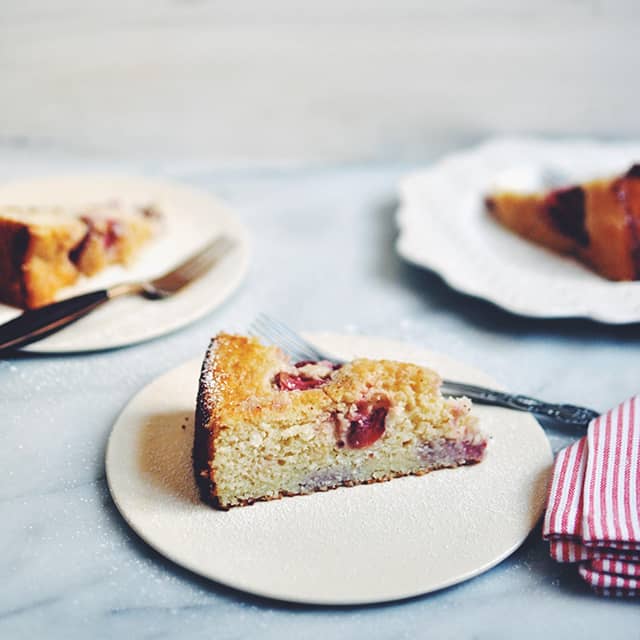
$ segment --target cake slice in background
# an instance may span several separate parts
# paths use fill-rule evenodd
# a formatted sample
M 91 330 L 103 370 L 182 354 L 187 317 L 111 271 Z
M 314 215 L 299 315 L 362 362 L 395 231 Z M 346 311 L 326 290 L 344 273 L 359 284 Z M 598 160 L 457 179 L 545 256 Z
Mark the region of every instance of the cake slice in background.
M 35 308 L 54 301 L 59 290 L 76 282 L 81 275 L 92 276 L 111 264 L 127 265 L 135 258 L 141 247 L 156 233 L 159 215 L 152 207 L 127 207 L 114 202 L 78 210 L 59 207 L 0 207 L 0 302 L 24 308 Z
M 466 399 L 446 399 L 439 393 L 440 378 L 434 371 L 412 364 L 381 360 L 357 359 L 340 367 L 327 362 L 304 362 L 293 364 L 279 348 L 263 346 L 256 339 L 220 333 L 212 342 L 203 362 L 198 395 L 193 456 L 195 477 L 203 500 L 223 509 L 281 497 L 309 493 L 344 486 L 383 481 L 396 477 L 481 461 L 487 443 L 470 413 L 471 403 Z
M 544 192 L 527 194 L 504 191 L 497 191 L 489 194 L 485 201 L 487 209 L 495 219 L 522 237 L 560 253 L 572 255 L 609 280 L 628 281 L 640 279 L 640 165 L 634 165 L 626 174 L 610 179 L 601 179 Z

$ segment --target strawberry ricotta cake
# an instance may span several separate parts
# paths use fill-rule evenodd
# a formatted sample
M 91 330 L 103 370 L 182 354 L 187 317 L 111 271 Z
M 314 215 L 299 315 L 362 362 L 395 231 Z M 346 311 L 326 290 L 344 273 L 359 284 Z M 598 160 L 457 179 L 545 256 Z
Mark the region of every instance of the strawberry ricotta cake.
M 625 174 L 607 179 L 600 179 L 545 192 L 524 194 L 506 191 L 498 191 L 490 194 L 486 199 L 487 209 L 500 223 L 524 238 L 560 253 L 572 255 L 606 278 L 617 281 L 630 281 L 640 279 L 640 164 L 635 164 Z
M 125 206 L 115 201 L 79 209 L 56 207 L 28 207 L 8 206 L 0 207 L 0 302 L 24 308 L 34 308 L 53 302 L 59 290 L 76 282 L 81 275 L 92 276 L 111 264 L 128 265 L 138 254 L 142 246 L 150 240 L 157 231 L 160 215 L 155 208 Z
M 384 481 L 397 477 L 479 462 L 483 457 L 487 442 L 479 430 L 468 399 L 444 398 L 440 392 L 440 378 L 433 370 L 412 364 L 383 360 L 357 359 L 340 366 L 327 361 L 294 363 L 277 347 L 262 345 L 256 338 L 221 333 L 212 340 L 202 366 L 197 403 L 193 461 L 196 480 L 203 500 L 221 509 L 345 486 Z

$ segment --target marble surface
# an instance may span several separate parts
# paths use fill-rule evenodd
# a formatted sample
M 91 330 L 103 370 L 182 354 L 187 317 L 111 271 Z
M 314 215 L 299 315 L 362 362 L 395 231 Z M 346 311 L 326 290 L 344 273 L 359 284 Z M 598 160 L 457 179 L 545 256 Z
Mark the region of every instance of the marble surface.
M 523 319 L 448 289 L 437 276 L 403 264 L 394 253 L 395 180 L 410 167 L 398 164 L 362 164 L 306 168 L 220 169 L 205 164 L 119 163 L 42 153 L 35 159 L 29 149 L 0 149 L 0 171 L 4 177 L 68 170 L 113 169 L 174 178 L 215 192 L 227 199 L 254 233 L 254 261 L 245 285 L 220 309 L 184 330 L 145 344 L 104 353 L 44 357 L 23 355 L 0 360 L 0 423 L 2 430 L 0 500 L 0 638 L 111 638 L 121 633 L 136 638 L 407 638 L 429 636 L 441 638 L 508 638 L 516 631 L 519 638 L 630 637 L 640 618 L 636 603 L 594 597 L 571 568 L 552 563 L 537 529 L 513 556 L 481 577 L 438 593 L 395 604 L 344 609 L 294 606 L 247 596 L 199 578 L 163 559 L 133 535 L 114 508 L 104 480 L 104 449 L 112 423 L 132 394 L 164 371 L 202 353 L 210 336 L 220 329 L 243 330 L 259 310 L 274 314 L 302 329 L 372 334 L 411 341 L 477 365 L 513 389 L 554 400 L 607 408 L 638 391 L 640 368 L 638 326 L 611 327 L 580 320 L 546 321 Z M 548 430 L 555 450 L 576 435 Z

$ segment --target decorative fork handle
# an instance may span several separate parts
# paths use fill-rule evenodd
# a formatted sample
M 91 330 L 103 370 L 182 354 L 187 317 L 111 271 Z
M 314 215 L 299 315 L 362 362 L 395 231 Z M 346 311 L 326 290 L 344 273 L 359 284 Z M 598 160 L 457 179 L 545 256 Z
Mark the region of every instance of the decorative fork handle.
M 445 395 L 464 395 L 479 404 L 483 404 L 503 407 L 530 413 L 539 416 L 551 419 L 562 425 L 569 426 L 580 426 L 586 428 L 591 421 L 599 416 L 599 412 L 588 408 L 567 404 L 557 404 L 545 402 L 522 394 L 512 394 L 469 384 L 443 380 L 442 391 Z M 316 350 L 314 357 L 325 359 L 341 364 L 345 362 Z
M 524 395 L 507 393 L 464 383 L 444 380 L 442 386 L 442 394 L 458 396 L 464 395 L 481 404 L 486 404 L 518 410 L 550 418 L 563 425 L 582 426 L 586 428 L 590 421 L 599 416 L 598 412 L 585 408 L 567 404 L 557 404 L 547 403 Z M 250 331 L 265 338 L 300 360 L 326 360 L 339 364 L 344 364 L 344 362 L 321 350 L 284 324 L 261 313 L 252 324 Z
M 587 426 L 592 419 L 599 417 L 599 413 L 590 409 L 569 404 L 557 404 L 544 402 L 528 396 L 517 394 L 512 394 L 470 385 L 453 383 L 445 381 L 442 388 L 444 394 L 464 395 L 478 403 L 504 407 L 527 412 L 552 419 L 561 424 L 575 426 Z

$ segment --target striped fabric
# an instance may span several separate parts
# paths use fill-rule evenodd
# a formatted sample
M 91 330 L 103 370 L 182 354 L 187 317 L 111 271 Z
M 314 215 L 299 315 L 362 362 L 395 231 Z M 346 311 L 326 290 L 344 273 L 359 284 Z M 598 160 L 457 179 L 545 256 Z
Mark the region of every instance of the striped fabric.
M 640 549 L 640 493 L 639 489 L 640 425 L 639 397 L 634 397 L 596 420 L 590 425 L 587 436 L 589 453 L 587 463 L 584 497 L 582 536 L 584 543 L 589 546 L 634 550 Z
M 632 577 L 640 577 L 640 564 L 636 563 L 616 560 L 602 559 L 604 560 L 593 560 L 591 563 L 591 568 L 595 571 L 603 573 L 607 573 Z
M 543 526 L 543 535 L 548 539 L 560 542 L 581 541 L 582 522 L 583 518 L 582 507 L 582 490 L 587 459 L 587 442 L 584 438 L 559 452 L 556 458 L 549 499 Z
M 625 576 L 595 571 L 587 565 L 581 564 L 578 568 L 580 575 L 593 587 L 600 590 L 615 590 L 636 591 L 640 586 L 640 580 Z
M 587 560 L 616 560 L 640 563 L 640 553 L 621 552 L 616 550 L 599 549 L 589 548 L 577 542 L 564 540 L 550 540 L 550 554 L 552 558 L 559 562 L 567 562 L 572 563 Z
M 557 455 L 543 527 L 543 537 L 550 541 L 550 555 L 559 562 L 579 562 L 579 573 L 597 592 L 606 595 L 640 595 L 640 396 L 636 396 L 593 421 L 589 426 L 587 436 L 563 450 Z

